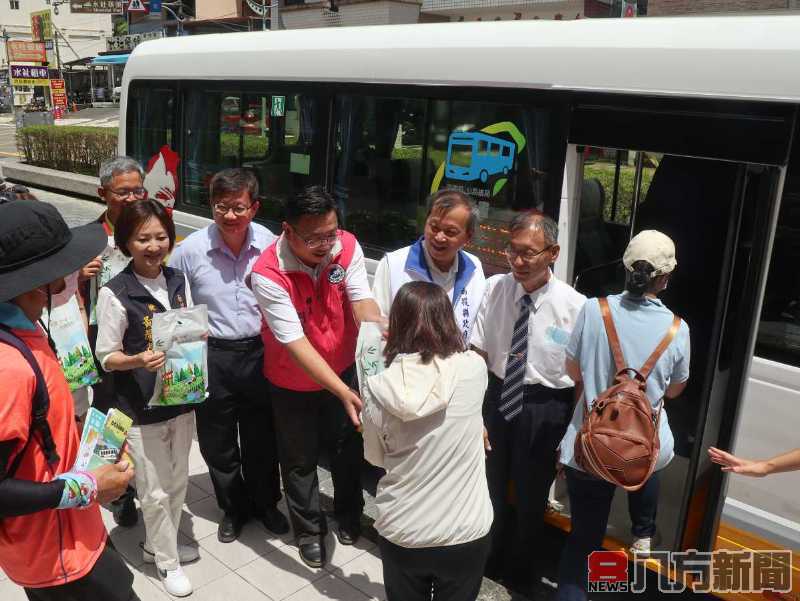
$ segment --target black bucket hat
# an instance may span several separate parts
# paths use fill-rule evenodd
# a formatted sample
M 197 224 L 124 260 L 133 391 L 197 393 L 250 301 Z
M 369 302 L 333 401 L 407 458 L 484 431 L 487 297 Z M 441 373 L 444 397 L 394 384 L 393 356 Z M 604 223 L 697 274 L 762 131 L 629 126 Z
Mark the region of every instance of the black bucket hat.
M 70 229 L 55 207 L 44 202 L 21 200 L 0 205 L 0 302 L 4 302 L 76 271 L 102 252 L 106 245 L 108 238 L 101 224 L 95 223 Z

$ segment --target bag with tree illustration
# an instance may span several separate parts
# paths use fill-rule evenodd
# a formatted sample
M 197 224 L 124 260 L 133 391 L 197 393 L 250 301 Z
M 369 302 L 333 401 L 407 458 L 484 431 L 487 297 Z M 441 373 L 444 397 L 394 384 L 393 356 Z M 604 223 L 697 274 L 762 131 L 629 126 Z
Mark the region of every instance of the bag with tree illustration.
M 58 358 L 71 391 L 96 384 L 100 381 L 98 370 L 91 349 L 78 304 L 77 298 L 73 295 L 66 303 L 52 308 L 49 318 L 45 310 L 42 318 L 43 322 L 48 325 L 50 335 L 55 345 Z
M 166 363 L 157 373 L 154 394 L 148 406 L 169 406 L 200 403 L 206 399 L 208 384 L 207 353 L 208 315 L 206 305 L 197 305 L 189 308 L 181 308 L 153 314 L 152 327 L 153 350 L 166 352 Z

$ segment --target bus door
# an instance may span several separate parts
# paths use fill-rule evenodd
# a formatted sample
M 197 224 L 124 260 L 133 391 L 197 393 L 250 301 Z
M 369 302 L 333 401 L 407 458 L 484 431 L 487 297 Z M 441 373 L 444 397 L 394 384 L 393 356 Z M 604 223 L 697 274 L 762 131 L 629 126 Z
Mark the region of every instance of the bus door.
M 625 272 L 620 260 L 630 237 L 645 229 L 658 229 L 676 241 L 677 268 L 660 300 L 687 321 L 691 332 L 691 377 L 684 394 L 665 405 L 675 444 L 675 459 L 659 473 L 656 550 L 714 549 L 727 479 L 707 459 L 706 449 L 712 444 L 729 448 L 749 368 L 794 117 L 790 109 L 731 103 L 703 106 L 696 102 L 615 100 L 576 106 L 569 138 L 574 157 L 566 163 L 574 169 L 572 189 L 560 212 L 570 217 L 566 265 L 558 266 L 588 298 L 619 293 L 624 289 Z M 630 496 L 621 491 L 616 494 L 609 522 L 607 545 L 626 549 L 632 541 Z M 557 487 L 556 498 L 569 511 L 565 491 Z

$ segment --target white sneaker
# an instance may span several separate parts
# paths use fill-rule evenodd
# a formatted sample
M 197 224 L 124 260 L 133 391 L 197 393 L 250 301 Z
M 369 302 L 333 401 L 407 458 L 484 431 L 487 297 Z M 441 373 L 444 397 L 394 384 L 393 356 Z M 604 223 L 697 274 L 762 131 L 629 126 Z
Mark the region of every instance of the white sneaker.
M 182 564 L 190 563 L 199 559 L 199 553 L 198 548 L 186 545 L 178 544 L 178 548 L 179 562 Z M 143 543 L 140 543 L 144 563 L 153 564 L 155 563 L 155 557 L 154 553 L 146 548 Z
M 166 592 L 173 596 L 180 597 L 184 597 L 189 595 L 194 591 L 188 578 L 180 567 L 173 570 L 165 570 L 157 569 L 159 577 L 162 582 Z
M 644 537 L 640 538 L 635 538 L 632 543 L 629 551 L 633 554 L 637 554 L 641 556 L 650 555 L 651 551 L 651 545 L 652 541 L 651 537 Z

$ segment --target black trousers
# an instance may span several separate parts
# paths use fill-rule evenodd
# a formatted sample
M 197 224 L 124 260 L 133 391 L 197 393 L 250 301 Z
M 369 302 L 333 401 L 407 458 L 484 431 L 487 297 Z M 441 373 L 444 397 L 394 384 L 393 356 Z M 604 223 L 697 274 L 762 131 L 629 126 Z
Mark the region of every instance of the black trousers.
M 44 588 L 25 588 L 25 593 L 30 601 L 140 601 L 132 588 L 133 580 L 133 574 L 113 546 L 109 538 L 104 549 L 91 571 L 81 579 L 63 585 Z
M 406 548 L 396 545 L 380 536 L 379 543 L 383 566 L 384 583 L 388 601 L 475 601 L 480 590 L 484 569 L 490 547 L 489 534 L 479 539 L 468 543 L 449 546 L 422 548 Z
M 483 408 L 484 422 L 492 449 L 487 455 L 487 479 L 495 516 L 492 528 L 491 564 L 496 568 L 502 565 L 506 576 L 514 580 L 533 578 L 537 548 L 535 538 L 543 524 L 549 490 L 556 473 L 557 448 L 566 430 L 572 414 L 574 389 L 552 389 L 541 385 L 525 386 L 522 410 L 511 422 L 507 422 L 497 409 L 502 388 L 502 380 L 491 374 Z M 510 479 L 514 482 L 516 523 L 511 524 L 509 518 L 510 511 L 508 495 Z
M 263 343 L 257 338 L 246 341 L 216 341 L 210 338 L 208 352 L 209 396 L 196 410 L 198 440 L 202 456 L 207 464 L 219 506 L 226 513 L 244 518 L 250 515 L 259 516 L 267 507 L 274 507 L 281 497 L 278 460 L 268 382 L 263 375 Z
M 327 451 L 330 461 L 334 490 L 334 505 L 336 517 L 340 522 L 359 519 L 364 505 L 360 474 L 363 452 L 363 438 L 350 421 L 339 399 L 327 391 L 302 392 L 271 386 L 271 393 L 280 460 L 290 517 L 298 544 L 314 541 L 328 530 L 320 507 L 317 468 L 322 451 Z M 340 374 L 345 383 L 352 379 L 353 367 Z

